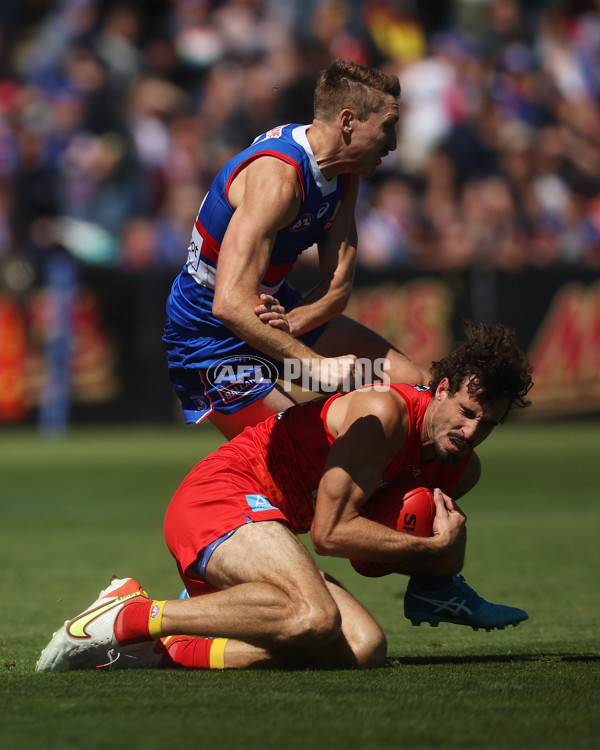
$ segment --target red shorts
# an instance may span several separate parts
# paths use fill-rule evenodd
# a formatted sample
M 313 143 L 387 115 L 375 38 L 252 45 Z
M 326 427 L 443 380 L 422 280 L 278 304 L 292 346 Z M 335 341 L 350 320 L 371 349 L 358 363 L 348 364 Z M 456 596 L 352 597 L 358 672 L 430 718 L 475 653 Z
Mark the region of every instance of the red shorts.
M 196 466 L 185 479 L 174 495 L 165 515 L 164 530 L 167 545 L 175 559 L 181 576 L 190 595 L 205 593 L 213 589 L 203 581 L 204 571 L 214 549 L 237 529 L 248 523 L 276 520 L 287 524 L 287 518 L 281 510 L 270 503 L 263 485 L 257 477 L 242 464 L 232 465 L 231 456 L 222 457 L 211 455 Z

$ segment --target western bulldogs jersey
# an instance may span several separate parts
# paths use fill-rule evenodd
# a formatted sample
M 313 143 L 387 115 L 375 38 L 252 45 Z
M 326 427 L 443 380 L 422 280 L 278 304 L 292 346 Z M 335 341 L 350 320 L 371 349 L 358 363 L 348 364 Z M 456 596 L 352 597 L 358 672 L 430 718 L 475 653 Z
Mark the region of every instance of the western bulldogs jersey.
M 349 186 L 349 175 L 340 175 L 328 181 L 323 176 L 318 166 L 306 135 L 309 125 L 288 124 L 274 128 L 258 137 L 249 147 L 230 160 L 221 170 L 213 182 L 201 206 L 193 230 L 186 263 L 173 285 L 167 304 L 168 317 L 176 324 L 184 328 L 193 329 L 200 323 L 222 326 L 212 315 L 212 304 L 218 255 L 221 244 L 234 210 L 228 200 L 229 189 L 234 178 L 252 161 L 262 156 L 273 156 L 295 166 L 302 188 L 302 204 L 295 219 L 277 233 L 268 268 L 262 281 L 260 292 L 275 294 L 302 251 L 318 242 L 331 225 Z

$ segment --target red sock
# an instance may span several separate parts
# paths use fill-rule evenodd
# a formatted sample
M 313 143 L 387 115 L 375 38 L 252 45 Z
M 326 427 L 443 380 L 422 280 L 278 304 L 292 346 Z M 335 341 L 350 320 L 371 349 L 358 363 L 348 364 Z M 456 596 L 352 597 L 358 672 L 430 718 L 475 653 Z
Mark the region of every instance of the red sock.
M 117 616 L 114 627 L 115 636 L 119 645 L 125 645 L 137 642 L 151 640 L 153 639 L 150 633 L 149 626 L 150 615 L 155 602 L 144 597 L 140 597 L 132 600 L 123 607 Z
M 224 652 L 227 639 L 217 638 L 203 638 L 187 636 L 169 636 L 161 641 L 166 650 L 161 667 L 171 668 L 220 669 L 225 668 L 224 659 Z

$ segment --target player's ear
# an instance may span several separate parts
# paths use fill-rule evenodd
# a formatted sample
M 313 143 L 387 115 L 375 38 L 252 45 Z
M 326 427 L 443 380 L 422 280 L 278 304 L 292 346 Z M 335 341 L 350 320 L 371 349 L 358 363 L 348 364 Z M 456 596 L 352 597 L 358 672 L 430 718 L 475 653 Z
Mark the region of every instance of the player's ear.
M 355 117 L 353 110 L 348 108 L 344 108 L 339 115 L 340 125 L 344 135 L 349 135 L 352 131 Z
M 436 400 L 440 401 L 443 397 L 449 393 L 449 379 L 446 377 L 442 378 L 436 389 L 434 396 Z

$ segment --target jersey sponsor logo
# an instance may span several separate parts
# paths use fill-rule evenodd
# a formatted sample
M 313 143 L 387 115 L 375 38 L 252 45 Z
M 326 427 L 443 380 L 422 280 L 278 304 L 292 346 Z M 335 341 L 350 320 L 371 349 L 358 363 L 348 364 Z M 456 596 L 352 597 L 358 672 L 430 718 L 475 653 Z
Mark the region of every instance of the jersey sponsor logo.
M 411 384 L 410 388 L 411 387 L 416 390 L 420 392 L 426 392 L 430 390 L 429 386 L 427 386 L 420 384 Z
M 216 277 L 216 268 L 204 262 L 199 254 L 198 256 L 198 260 L 195 268 L 192 267 L 188 261 L 187 268 L 188 272 L 197 284 L 204 286 L 211 289 L 215 289 Z
M 267 497 L 263 495 L 257 494 L 250 494 L 245 496 L 247 502 L 250 508 L 255 512 L 276 509 L 269 501 Z
M 332 216 L 326 223 L 323 230 L 325 232 L 329 231 L 329 230 L 333 223 L 336 217 L 338 212 L 341 205 L 341 201 L 339 201 L 336 206 Z
M 421 469 L 417 467 L 410 463 L 405 464 L 405 471 L 410 474 L 415 478 L 419 477 L 421 473 Z
M 292 225 L 291 230 L 293 232 L 298 232 L 303 231 L 309 228 L 312 224 L 314 220 L 312 214 L 304 214 Z
M 187 263 L 188 267 L 194 271 L 198 271 L 198 266 L 200 259 L 200 249 L 194 240 L 192 239 L 188 248 L 188 252 Z M 202 239 L 200 237 L 200 243 L 202 243 Z
M 200 213 L 208 196 L 208 194 L 204 196 L 201 204 L 200 209 L 192 230 L 192 234 L 190 244 L 188 248 L 188 252 L 187 263 L 192 271 L 197 271 L 200 258 L 200 253 L 203 243 L 203 238 L 198 229 L 199 219 Z
M 326 213 L 329 208 L 329 202 L 324 203 L 319 209 L 317 213 L 317 219 L 321 219 L 325 213 Z
M 281 125 L 271 129 L 265 133 L 255 138 L 252 145 L 262 142 L 268 139 L 279 138 L 283 135 L 283 131 L 287 125 Z
M 269 130 L 265 135 L 265 139 L 280 138 L 282 135 L 283 131 L 286 126 L 282 125 Z
M 218 361 L 209 368 L 206 373 L 207 380 L 218 392 L 224 403 L 230 403 L 250 394 L 267 393 L 278 378 L 278 373 L 275 365 L 264 358 L 252 355 L 241 357 L 224 358 Z

